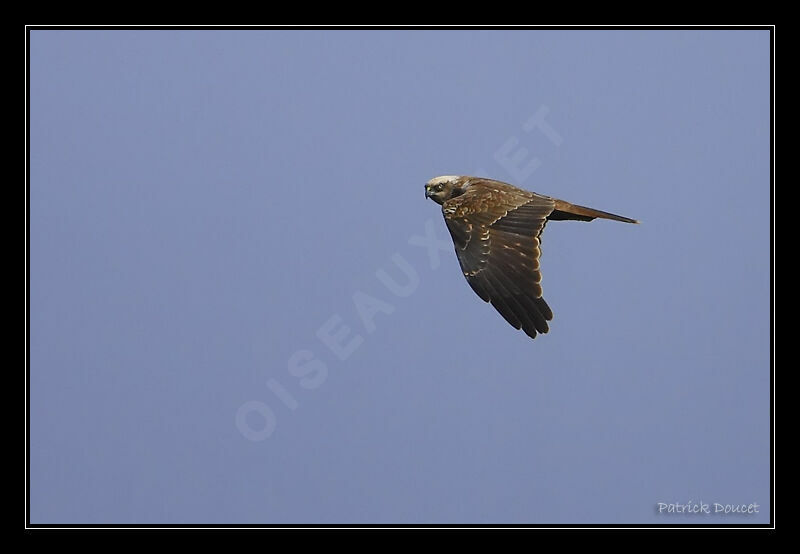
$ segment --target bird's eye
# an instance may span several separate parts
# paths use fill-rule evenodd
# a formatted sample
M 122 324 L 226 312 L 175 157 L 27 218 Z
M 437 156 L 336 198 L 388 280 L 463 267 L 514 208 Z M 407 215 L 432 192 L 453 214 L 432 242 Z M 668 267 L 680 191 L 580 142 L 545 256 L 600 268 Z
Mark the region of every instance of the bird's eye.
M 443 184 L 438 184 L 435 186 L 435 190 L 437 191 L 439 191 L 443 190 Z

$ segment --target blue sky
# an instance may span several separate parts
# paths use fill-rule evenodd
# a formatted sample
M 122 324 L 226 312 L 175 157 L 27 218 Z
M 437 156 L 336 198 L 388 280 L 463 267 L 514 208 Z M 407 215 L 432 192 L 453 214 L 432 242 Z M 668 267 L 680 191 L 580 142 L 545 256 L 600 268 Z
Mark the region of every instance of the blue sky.
M 762 523 L 769 522 L 769 33 L 764 31 L 39 31 L 30 34 L 30 515 L 34 523 Z M 550 333 L 531 342 L 476 296 L 460 274 L 438 206 L 424 198 L 424 182 L 442 174 L 480 174 L 565 200 L 640 219 L 642 224 L 551 222 L 543 235 L 543 289 L 555 315 Z M 659 514 L 658 503 L 708 503 L 711 514 Z M 715 504 L 758 505 L 758 514 L 714 514 Z

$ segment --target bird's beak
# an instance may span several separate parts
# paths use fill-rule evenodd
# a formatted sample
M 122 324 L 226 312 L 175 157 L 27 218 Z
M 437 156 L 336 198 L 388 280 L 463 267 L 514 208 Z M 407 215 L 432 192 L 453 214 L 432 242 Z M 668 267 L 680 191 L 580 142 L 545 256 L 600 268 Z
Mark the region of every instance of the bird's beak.
M 425 197 L 428 198 L 430 197 L 430 189 L 427 185 L 425 188 Z

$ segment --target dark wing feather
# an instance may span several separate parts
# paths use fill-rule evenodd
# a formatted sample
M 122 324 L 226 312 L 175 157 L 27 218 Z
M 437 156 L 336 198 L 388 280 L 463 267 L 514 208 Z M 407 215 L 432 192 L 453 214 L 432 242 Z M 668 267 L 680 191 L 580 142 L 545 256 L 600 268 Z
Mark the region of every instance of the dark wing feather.
M 462 271 L 471 287 L 483 300 L 491 303 L 508 323 L 532 337 L 548 331 L 547 321 L 552 319 L 553 313 L 542 297 L 541 276 L 539 267 L 540 245 L 539 236 L 554 206 L 554 200 L 496 181 L 475 179 L 470 181 L 464 193 L 445 202 L 442 208 L 446 223 L 454 242 L 456 252 Z

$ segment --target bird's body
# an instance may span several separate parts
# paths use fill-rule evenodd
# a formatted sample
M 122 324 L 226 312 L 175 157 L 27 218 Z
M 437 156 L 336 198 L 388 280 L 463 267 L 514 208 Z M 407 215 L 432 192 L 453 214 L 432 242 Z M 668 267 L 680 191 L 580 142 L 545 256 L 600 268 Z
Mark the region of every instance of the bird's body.
M 540 236 L 548 220 L 568 220 L 589 221 L 599 218 L 637 224 L 636 220 L 578 205 L 528 191 L 503 182 L 478 177 L 458 176 L 442 176 L 430 180 L 426 185 L 426 196 L 441 205 L 445 221 L 454 243 L 455 249 L 463 274 L 474 291 L 486 302 L 490 302 L 509 323 L 532 338 L 549 330 L 548 322 L 554 315 L 542 296 L 540 265 Z

